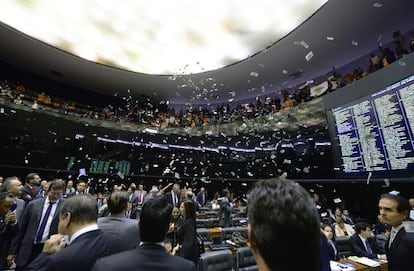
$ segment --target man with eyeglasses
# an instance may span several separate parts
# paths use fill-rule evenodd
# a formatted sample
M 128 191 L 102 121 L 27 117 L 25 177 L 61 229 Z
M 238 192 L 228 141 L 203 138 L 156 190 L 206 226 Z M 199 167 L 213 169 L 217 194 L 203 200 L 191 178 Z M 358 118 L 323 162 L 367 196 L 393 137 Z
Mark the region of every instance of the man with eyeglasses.
M 17 236 L 13 241 L 8 258 L 9 262 L 15 260 L 17 271 L 22 270 L 34 259 L 40 254 L 47 239 L 52 235 L 58 233 L 59 213 L 63 200 L 61 197 L 65 187 L 64 180 L 57 179 L 50 182 L 47 197 L 34 200 L 30 202 L 25 209 L 20 222 L 19 223 L 19 232 Z

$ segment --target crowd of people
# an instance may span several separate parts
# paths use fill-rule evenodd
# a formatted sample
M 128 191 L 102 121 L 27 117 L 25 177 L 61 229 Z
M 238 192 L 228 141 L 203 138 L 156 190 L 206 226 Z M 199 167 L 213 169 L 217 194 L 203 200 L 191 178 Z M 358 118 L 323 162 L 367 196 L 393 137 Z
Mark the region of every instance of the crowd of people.
M 196 107 L 191 106 L 185 110 L 175 110 L 174 107 L 168 106 L 164 101 L 162 105 L 153 102 L 147 97 L 140 101 L 133 98 L 129 90 L 123 95 L 119 95 L 121 99 L 114 105 L 109 105 L 103 108 L 95 105 L 87 105 L 46 94 L 45 92 L 26 88 L 22 83 L 10 84 L 7 80 L 3 80 L 0 85 L 1 95 L 17 104 L 24 104 L 36 109 L 54 110 L 61 113 L 75 115 L 80 117 L 149 125 L 155 127 L 167 128 L 171 127 L 192 128 L 226 123 L 248 119 L 252 119 L 276 113 L 282 110 L 286 110 L 298 105 L 303 104 L 315 97 L 334 91 L 362 78 L 396 61 L 414 50 L 413 42 L 414 34 L 407 43 L 401 32 L 397 31 L 393 33 L 395 49 L 380 46 L 368 56 L 369 60 L 368 68 L 364 70 L 360 67 L 355 67 L 352 72 L 347 72 L 344 76 L 334 70 L 318 81 L 326 81 L 326 89 L 320 93 L 311 93 L 311 86 L 306 84 L 292 91 L 286 89 L 270 97 L 257 97 L 256 100 L 237 105 L 225 104 L 219 105 L 212 110 L 202 106 Z
M 142 184 L 116 185 L 111 193 L 106 195 L 96 195 L 85 181 L 78 180 L 75 187 L 72 180 L 55 179 L 44 182 L 37 173 L 30 173 L 26 177 L 24 186 L 18 177 L 10 177 L 1 180 L 0 193 L 0 271 L 11 267 L 20 270 L 196 270 L 200 255 L 200 245 L 197 235 L 197 215 L 204 210 L 212 210 L 215 203 L 220 227 L 225 228 L 231 225 L 231 217 L 238 207 L 232 199 L 230 191 L 224 189 L 221 195 L 210 196 L 203 186 L 196 195 L 191 188 L 182 189 L 178 183 L 171 184 L 161 189 L 153 185 L 148 193 Z M 259 270 L 329 270 L 329 260 L 340 260 L 339 250 L 336 246 L 336 238 L 349 238 L 352 255 L 388 261 L 388 270 L 393 271 L 411 270 L 411 252 L 414 247 L 414 233 L 402 223 L 409 220 L 410 211 L 414 210 L 414 198 L 408 200 L 395 193 L 381 195 L 378 203 L 379 223 L 375 226 L 351 216 L 349 210 L 337 208 L 334 213 L 320 207 L 317 194 L 312 195 L 298 184 L 282 178 L 259 181 L 253 185 L 247 197 L 245 209 L 248 219 L 247 238 Z M 380 236 L 385 236 L 382 242 Z

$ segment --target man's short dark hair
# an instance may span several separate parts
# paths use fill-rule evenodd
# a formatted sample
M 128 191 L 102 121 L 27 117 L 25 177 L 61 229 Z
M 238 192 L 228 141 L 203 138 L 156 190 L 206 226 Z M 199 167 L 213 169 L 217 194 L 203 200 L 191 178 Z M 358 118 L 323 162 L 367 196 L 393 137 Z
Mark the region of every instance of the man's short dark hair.
M 11 176 L 13 177 L 7 177 L 4 181 L 2 185 L 1 187 L 0 185 L 0 192 L 7 192 L 8 189 L 12 186 L 12 182 L 15 180 L 19 180 L 19 178 L 15 176 Z
M 172 211 L 172 206 L 168 201 L 166 197 L 162 195 L 158 195 L 151 199 L 146 202 L 143 206 L 141 211 L 139 224 L 141 240 L 145 242 L 162 242 L 165 238 L 169 225 L 171 215 Z
M 407 199 L 401 196 L 387 193 L 381 195 L 380 199 L 388 199 L 397 202 L 397 209 L 399 213 L 406 211 L 409 213 L 411 209 L 409 202 Z
M 364 222 L 359 222 L 355 225 L 355 229 L 356 233 L 360 234 L 362 230 L 363 231 L 366 231 L 367 228 L 371 228 L 371 227 L 368 223 Z
M 35 176 L 38 176 L 38 173 L 30 173 L 26 176 L 25 181 L 26 184 L 31 184 L 31 180 L 35 179 Z
M 82 224 L 86 224 L 97 221 L 97 215 L 98 211 L 96 199 L 95 197 L 89 194 L 84 194 L 75 196 L 69 198 L 64 201 L 60 213 L 60 218 L 65 218 L 67 215 L 67 213 L 71 213 L 71 222 Z
M 64 181 L 61 179 L 55 179 L 51 181 L 48 188 L 48 191 L 55 190 L 64 190 L 66 185 Z
M 270 270 L 320 270 L 320 237 L 321 235 L 319 217 L 315 206 L 308 192 L 301 186 L 291 181 L 283 179 L 272 179 L 257 182 L 253 187 L 248 196 L 248 218 L 251 230 L 252 237 L 255 242 L 255 246 L 266 263 Z
M 125 208 L 126 207 L 129 200 L 129 196 L 128 192 L 124 191 L 114 191 L 110 196 L 108 200 L 108 211 L 112 214 L 120 214 Z

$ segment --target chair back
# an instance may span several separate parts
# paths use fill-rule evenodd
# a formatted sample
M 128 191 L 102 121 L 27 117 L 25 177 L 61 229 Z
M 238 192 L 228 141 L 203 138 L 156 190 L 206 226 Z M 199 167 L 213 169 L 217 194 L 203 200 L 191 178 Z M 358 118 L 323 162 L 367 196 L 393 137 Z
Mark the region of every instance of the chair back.
M 349 239 L 349 237 L 337 237 L 336 240 L 337 249 L 339 258 L 345 258 L 351 256 L 351 245 Z
M 237 249 L 237 270 L 240 271 L 258 271 L 258 268 L 251 250 L 249 247 L 242 247 Z
M 200 256 L 200 261 L 199 263 L 200 271 L 232 271 L 233 269 L 233 261 L 232 252 L 229 250 L 219 250 L 221 251 L 217 251 L 205 253 Z

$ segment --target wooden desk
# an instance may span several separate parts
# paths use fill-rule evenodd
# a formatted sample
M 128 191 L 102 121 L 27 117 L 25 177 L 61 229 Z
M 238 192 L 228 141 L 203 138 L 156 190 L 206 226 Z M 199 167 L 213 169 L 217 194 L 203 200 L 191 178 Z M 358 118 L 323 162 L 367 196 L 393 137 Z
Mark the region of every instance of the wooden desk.
M 358 271 L 388 271 L 388 264 L 386 263 L 381 263 L 381 265 L 377 267 L 370 267 L 348 259 L 343 259 L 337 262 L 342 263 L 350 263 L 355 266 L 355 270 Z

